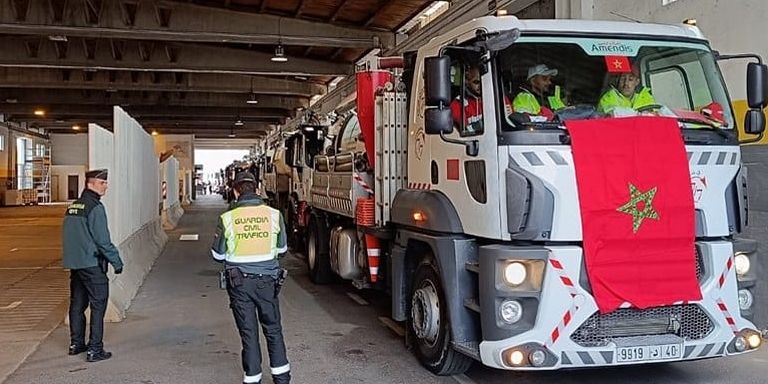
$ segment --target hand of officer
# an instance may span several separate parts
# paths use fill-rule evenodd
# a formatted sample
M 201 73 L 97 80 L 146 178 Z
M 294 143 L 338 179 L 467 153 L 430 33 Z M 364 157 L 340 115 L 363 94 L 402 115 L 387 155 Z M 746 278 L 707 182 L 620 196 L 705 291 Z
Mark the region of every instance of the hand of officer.
M 117 275 L 121 274 L 123 270 L 123 268 L 121 267 L 119 268 L 114 270 L 114 273 Z

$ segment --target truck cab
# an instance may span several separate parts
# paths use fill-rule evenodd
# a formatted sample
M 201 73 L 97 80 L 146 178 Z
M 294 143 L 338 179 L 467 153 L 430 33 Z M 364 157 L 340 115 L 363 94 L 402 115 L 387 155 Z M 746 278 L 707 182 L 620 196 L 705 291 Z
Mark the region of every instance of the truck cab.
M 741 160 L 740 143 L 764 131 L 768 68 L 759 61 L 748 65 L 749 110 L 742 124 L 735 116 L 716 60 L 726 58 L 715 53 L 695 26 L 571 20 L 520 20 L 512 16 L 478 18 L 430 41 L 416 52 L 407 53 L 396 69 L 381 69 L 398 61 L 386 60 L 357 73 L 357 119 L 346 118 L 331 151 L 316 157 L 310 186 L 307 252 L 310 275 L 315 283 L 328 282 L 332 273 L 353 282 L 356 287 L 380 289 L 392 295 L 392 319 L 406 323 L 406 341 L 424 366 L 441 376 L 465 371 L 474 359 L 490 367 L 513 370 L 544 370 L 678 361 L 733 355 L 757 350 L 762 341 L 752 318 L 755 299 L 757 243 L 739 236 L 747 222 L 746 170 Z M 686 196 L 690 180 L 690 231 L 686 245 L 689 283 L 701 294 L 699 299 L 640 307 L 628 302 L 610 310 L 599 309 L 595 282 L 591 281 L 580 195 L 570 121 L 597 121 L 609 127 L 639 116 L 659 118 L 679 143 L 677 185 Z M 354 137 L 356 123 L 365 139 L 361 144 Z M 532 78 L 547 75 L 546 81 L 535 85 Z M 644 138 L 642 128 L 629 141 Z
M 482 334 L 476 350 L 485 365 L 508 369 L 548 369 L 654 361 L 649 357 L 626 360 L 626 350 L 619 348 L 625 337 L 656 337 L 661 345 L 673 333 L 677 352 L 671 359 L 703 358 L 744 352 L 742 341 L 757 334 L 751 319 L 756 275 L 745 267 L 726 280 L 735 255 L 744 266 L 756 257 L 756 243 L 738 237 L 747 219 L 746 176 L 739 149 L 739 132 L 759 134 L 765 128 L 758 111 L 765 106 L 765 89 L 758 81 L 750 82 L 751 108 L 743 125 L 736 121 L 714 54 L 697 28 L 688 25 L 670 26 L 610 22 L 522 20 L 511 17 L 489 17 L 475 20 L 420 49 L 416 60 L 409 123 L 408 183 L 442 196 L 427 211 L 452 225 L 440 227 L 445 231 L 472 237 L 471 251 L 445 257 L 435 252 L 441 270 L 467 265 L 478 273 L 478 297 L 463 296 L 453 304 L 474 308 L 481 318 L 479 327 L 458 329 L 456 323 L 472 322 L 465 310 L 451 311 L 455 346 L 473 346 L 472 331 Z M 695 211 L 697 275 L 704 299 L 699 302 L 642 310 L 624 308 L 608 314 L 600 313 L 592 297 L 583 255 L 578 189 L 569 134 L 564 123 L 570 119 L 618 118 L 647 114 L 677 119 L 687 152 Z M 641 86 L 651 89 L 655 102 L 642 108 L 616 108 L 608 112 L 599 110 L 602 97 L 619 85 L 610 65 L 631 64 Z M 543 113 L 517 113 L 517 94 L 531 92 L 531 73 L 542 65 L 568 105 L 548 117 Z M 406 213 L 418 210 L 420 194 L 405 190 L 394 202 L 411 207 L 393 218 L 398 224 L 413 226 L 420 225 Z M 517 292 L 503 278 L 518 260 L 524 266 L 530 289 Z M 673 318 L 680 322 L 680 332 L 638 328 L 639 323 L 667 323 Z M 443 287 L 466 286 L 458 292 L 473 291 L 461 272 L 455 279 L 443 277 Z M 428 304 L 437 297 L 410 302 L 424 317 L 432 314 Z M 753 79 L 764 77 L 764 65 L 750 64 Z M 585 298 L 576 311 L 568 309 L 569 297 Z M 428 335 L 432 327 L 416 326 L 416 334 Z M 416 295 L 429 296 L 432 289 L 425 285 Z M 437 212 L 442 210 L 455 219 L 445 221 Z M 479 71 L 479 79 L 469 79 L 469 70 Z M 478 90 L 469 91 L 469 80 L 475 80 Z M 414 245 L 405 240 L 400 244 L 407 249 Z M 541 260 L 558 260 L 542 267 Z M 538 97 L 543 110 L 548 100 Z M 732 308 L 723 320 L 724 307 Z M 725 290 L 728 303 L 720 301 Z M 572 287 L 562 282 L 581 282 Z

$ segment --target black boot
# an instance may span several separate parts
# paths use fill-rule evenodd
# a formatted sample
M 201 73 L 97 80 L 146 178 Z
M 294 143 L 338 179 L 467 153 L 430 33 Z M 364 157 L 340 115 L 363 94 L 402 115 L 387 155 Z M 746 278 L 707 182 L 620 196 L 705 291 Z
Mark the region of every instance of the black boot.
M 80 345 L 74 344 L 69 346 L 69 349 L 68 354 L 71 355 L 77 355 L 83 352 L 87 351 L 88 347 L 87 345 Z
M 87 352 L 86 359 L 87 362 L 96 362 L 109 359 L 112 357 L 112 353 L 110 352 L 105 351 L 103 349 L 96 351 L 92 351 L 90 350 Z
M 288 384 L 290 383 L 290 379 L 291 377 L 290 372 L 288 372 L 278 375 L 273 375 L 272 377 L 274 384 Z

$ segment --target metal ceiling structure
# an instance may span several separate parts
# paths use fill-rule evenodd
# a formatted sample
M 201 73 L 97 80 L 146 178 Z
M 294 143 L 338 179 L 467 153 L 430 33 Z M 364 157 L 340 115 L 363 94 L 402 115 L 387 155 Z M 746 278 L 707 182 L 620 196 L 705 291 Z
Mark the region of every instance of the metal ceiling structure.
M 234 131 L 238 138 L 256 138 L 307 107 L 312 96 L 326 93 L 328 83 L 335 77 L 352 74 L 354 61 L 372 49 L 392 50 L 395 46 L 397 29 L 431 3 L 427 0 L 38 0 L 0 0 L 0 112 L 6 119 L 55 132 L 68 131 L 94 121 L 109 127 L 112 105 L 119 105 L 137 118 L 148 131 L 156 130 L 161 133 L 192 133 L 201 138 L 229 137 Z M 272 62 L 277 46 L 284 49 L 288 62 Z M 34 115 L 36 109 L 45 111 L 45 116 Z

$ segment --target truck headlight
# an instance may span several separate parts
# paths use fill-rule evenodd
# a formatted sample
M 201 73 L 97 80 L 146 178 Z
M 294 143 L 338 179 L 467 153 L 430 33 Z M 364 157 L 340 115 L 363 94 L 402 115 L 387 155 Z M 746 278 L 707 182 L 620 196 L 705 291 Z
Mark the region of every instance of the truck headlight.
M 522 317 L 523 313 L 523 308 L 519 301 L 513 300 L 507 300 L 503 301 L 499 307 L 499 314 L 502 320 L 503 321 L 508 324 L 513 324 L 519 321 Z
M 505 265 L 503 271 L 503 278 L 506 283 L 512 286 L 517 286 L 522 284 L 526 280 L 527 276 L 527 270 L 526 265 L 520 262 L 512 262 Z
M 735 270 L 738 275 L 742 276 L 748 273 L 751 267 L 751 264 L 748 256 L 744 253 L 736 253 L 734 259 Z

